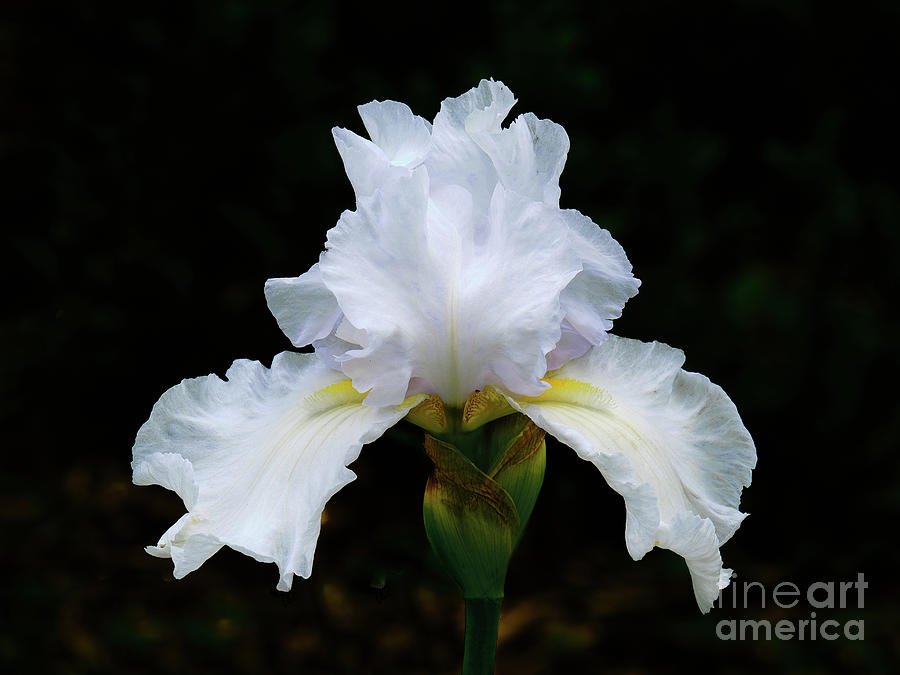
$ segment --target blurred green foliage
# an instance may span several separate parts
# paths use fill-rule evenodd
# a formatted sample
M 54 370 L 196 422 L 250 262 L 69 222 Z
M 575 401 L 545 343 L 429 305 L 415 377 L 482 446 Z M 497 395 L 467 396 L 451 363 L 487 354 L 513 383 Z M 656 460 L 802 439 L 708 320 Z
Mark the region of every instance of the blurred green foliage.
M 744 580 L 778 581 L 851 580 L 862 570 L 871 583 L 866 609 L 848 614 L 868 621 L 865 642 L 721 642 L 714 637 L 719 614 L 699 615 L 682 561 L 662 551 L 635 565 L 624 552 L 622 503 L 591 469 L 559 444 L 550 446 L 544 490 L 510 571 L 498 662 L 498 673 L 680 672 L 701 667 L 725 673 L 889 672 L 900 656 L 895 637 L 897 547 L 890 533 L 898 515 L 898 404 L 897 301 L 900 236 L 897 3 L 874 1 L 843 6 L 801 1 L 578 3 L 525 6 L 512 2 L 416 5 L 197 0 L 170 4 L 7 2 L 0 11 L 0 163 L 3 193 L 5 310 L 0 318 L 2 422 L 5 433 L 0 505 L 3 533 L 0 667 L 14 673 L 452 673 L 461 661 L 462 606 L 428 552 L 421 523 L 421 496 L 429 466 L 414 430 L 399 428 L 365 451 L 354 467 L 360 478 L 331 502 L 313 576 L 286 595 L 274 592 L 275 569 L 225 550 L 184 581 L 171 580 L 169 565 L 142 552 L 182 511 L 174 494 L 130 485 L 129 447 L 159 394 L 184 377 L 223 372 L 237 356 L 264 360 L 289 346 L 264 306 L 262 283 L 269 277 L 298 275 L 315 261 L 328 229 L 354 200 L 329 132 L 333 124 L 362 131 L 353 107 L 374 98 L 402 100 L 430 119 L 444 97 L 461 93 L 489 75 L 508 83 L 526 110 L 564 124 L 572 141 L 561 201 L 613 231 L 645 284 L 616 325 L 616 333 L 685 348 L 688 369 L 705 373 L 730 392 L 758 444 L 760 463 L 743 504 L 752 515 L 723 553 Z M 770 611 L 751 607 L 744 615 L 764 619 Z

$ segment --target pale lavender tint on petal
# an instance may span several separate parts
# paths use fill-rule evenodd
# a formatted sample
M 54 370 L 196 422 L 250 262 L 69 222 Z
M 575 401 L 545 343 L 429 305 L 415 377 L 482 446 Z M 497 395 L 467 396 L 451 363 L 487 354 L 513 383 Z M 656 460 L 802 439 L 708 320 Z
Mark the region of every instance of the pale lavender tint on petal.
M 547 370 L 552 371 L 559 368 L 567 362 L 582 355 L 592 346 L 591 342 L 586 339 L 571 326 L 565 319 L 561 326 L 562 334 L 554 349 L 547 356 Z

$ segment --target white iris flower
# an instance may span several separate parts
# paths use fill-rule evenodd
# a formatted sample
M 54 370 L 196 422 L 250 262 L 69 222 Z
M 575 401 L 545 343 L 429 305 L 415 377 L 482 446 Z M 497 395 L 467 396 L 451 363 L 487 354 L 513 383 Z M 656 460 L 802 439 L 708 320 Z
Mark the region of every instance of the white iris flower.
M 290 590 L 294 574 L 309 577 L 325 501 L 356 477 L 347 467 L 362 449 L 427 399 L 458 411 L 475 391 L 491 392 L 509 412 L 521 412 L 599 469 L 607 483 L 626 499 L 626 548 L 636 560 L 656 546 L 673 550 L 686 559 L 699 608 L 706 612 L 730 577 L 718 550 L 744 519 L 737 505 L 757 459 L 754 444 L 727 395 L 704 376 L 682 370 L 683 352 L 664 345 L 610 336 L 607 331 L 640 286 L 620 245 L 581 212 L 559 209 L 559 179 L 570 144 L 562 126 L 527 113 L 500 127 L 516 99 L 502 83 L 485 80 L 464 95 L 445 100 L 432 125 L 396 101 L 372 102 L 358 108 L 371 141 L 339 128 L 333 133 L 357 198 L 357 210 L 344 212 L 330 233 L 318 263 L 299 277 L 268 280 L 265 289 L 268 306 L 295 347 L 313 344 L 315 354 L 280 353 L 268 369 L 257 361 L 236 360 L 223 380 L 214 375 L 186 380 L 165 392 L 140 430 L 133 449 L 134 483 L 162 485 L 181 496 L 187 511 L 147 552 L 173 559 L 176 578 L 189 574 L 225 545 L 279 568 L 279 590 Z

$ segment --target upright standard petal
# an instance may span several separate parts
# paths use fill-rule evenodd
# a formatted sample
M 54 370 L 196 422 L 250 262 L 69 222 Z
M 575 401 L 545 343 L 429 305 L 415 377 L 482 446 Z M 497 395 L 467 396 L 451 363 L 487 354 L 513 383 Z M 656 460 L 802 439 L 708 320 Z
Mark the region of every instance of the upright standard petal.
M 569 148 L 569 139 L 562 126 L 549 120 L 540 119 L 530 112 L 516 118 L 508 128 L 500 130 L 471 128 L 469 135 L 490 158 L 499 179 L 506 188 L 537 201 L 541 201 L 558 208 L 560 196 L 559 182 Z
M 558 209 L 558 184 L 569 142 L 563 127 L 531 115 L 520 116 L 507 130 L 500 126 L 516 99 L 502 83 L 487 79 L 461 97 L 444 100 L 433 130 L 401 103 L 375 101 L 359 108 L 372 142 L 340 129 L 334 131 L 357 196 L 357 211 L 344 213 L 330 233 L 320 264 L 299 278 L 268 280 L 266 298 L 281 327 L 297 347 L 312 343 L 322 361 L 350 376 L 359 391 L 369 391 L 368 405 L 396 404 L 412 392 L 438 393 L 450 403 L 460 403 L 474 390 L 494 383 L 513 394 L 536 395 L 543 390 L 542 375 L 600 343 L 639 284 L 621 247 L 607 233 L 578 212 Z
M 511 91 L 501 82 L 482 80 L 479 85 L 459 97 L 445 99 L 434 121 L 433 136 L 433 148 L 426 160 L 426 165 L 437 192 L 443 185 L 456 185 L 464 188 L 473 196 L 475 214 L 485 213 L 498 180 L 498 175 L 492 160 L 472 137 L 471 133 L 482 136 L 501 133 L 501 124 L 516 101 Z
M 405 104 L 394 101 L 374 101 L 357 107 L 371 141 L 342 128 L 334 128 L 332 134 L 357 198 L 371 194 L 391 175 L 403 170 L 410 170 L 421 164 L 431 147 L 431 124 L 415 114 Z
M 384 152 L 391 165 L 405 167 L 411 169 L 422 163 L 431 146 L 431 124 L 421 117 L 414 115 L 406 104 L 394 101 L 373 101 L 358 107 L 359 114 L 373 143 Z
M 486 206 L 498 181 L 506 188 L 535 201 L 541 201 L 552 207 L 558 207 L 560 195 L 559 180 L 569 148 L 569 139 L 563 127 L 549 120 L 540 119 L 530 113 L 518 116 L 507 129 L 500 126 L 516 101 L 511 91 L 501 82 L 482 80 L 479 86 L 458 97 L 445 99 L 434 122 L 433 150 L 425 160 L 438 191 L 442 185 L 461 185 L 473 195 L 476 205 Z
M 431 196 L 427 171 L 422 166 L 409 178 L 397 179 L 369 198 L 360 199 L 357 212 L 345 212 L 330 233 L 321 264 L 324 282 L 334 294 L 349 324 L 366 334 L 366 346 L 337 358 L 358 389 L 372 389 L 368 403 L 383 405 L 401 401 L 412 378 L 430 385 L 417 390 L 437 393 L 449 404 L 461 404 L 471 392 L 493 383 L 518 394 L 538 394 L 547 386 L 540 381 L 546 370 L 546 354 L 553 350 L 561 335 L 560 293 L 583 267 L 558 211 L 497 186 L 484 218 L 475 218 L 473 200 L 466 190 L 456 187 Z
M 278 590 L 290 590 L 293 574 L 309 577 L 325 501 L 356 476 L 346 466 L 357 458 L 362 445 L 376 439 L 424 397 L 414 397 L 398 406 L 377 407 L 361 405 L 363 398 L 339 372 L 329 369 L 312 355 L 285 352 L 275 357 L 270 370 L 256 361 L 236 360 L 222 380 L 214 375 L 186 380 L 167 391 L 154 407 L 149 420 L 139 430 L 133 450 L 133 480 L 138 485 L 159 484 L 179 494 L 188 510 L 148 552 L 173 559 L 177 579 L 195 570 L 224 545 L 264 562 L 275 562 L 279 570 Z
M 609 484 L 626 499 L 626 541 L 630 554 L 637 560 L 654 546 L 671 549 L 685 558 L 692 577 L 695 596 L 702 611 L 709 611 L 721 588 L 726 587 L 731 571 L 723 568 L 718 547 L 730 538 L 745 516 L 738 509 L 742 488 L 749 486 L 756 455 L 754 444 L 735 407 L 723 390 L 703 376 L 681 370 L 684 353 L 659 343 L 647 343 L 610 336 L 609 340 L 547 376 L 550 388 L 539 397 L 509 401 L 537 424 L 598 467 Z

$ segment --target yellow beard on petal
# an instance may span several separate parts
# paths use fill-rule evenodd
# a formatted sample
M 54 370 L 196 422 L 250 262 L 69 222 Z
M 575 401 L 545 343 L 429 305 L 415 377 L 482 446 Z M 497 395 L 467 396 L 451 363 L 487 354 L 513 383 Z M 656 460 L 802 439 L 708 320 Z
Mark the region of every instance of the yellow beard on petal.
M 553 378 L 545 378 L 543 381 L 549 384 L 550 388 L 535 397 L 520 397 L 515 400 L 524 403 L 545 402 L 576 403 L 581 406 L 586 405 L 600 409 L 616 407 L 616 402 L 608 391 L 588 383 L 573 379 Z
M 340 381 L 318 390 L 304 397 L 304 402 L 317 406 L 319 405 L 330 408 L 337 404 L 342 404 L 361 403 L 367 392 L 359 392 L 352 385 L 350 379 Z
M 332 384 L 307 395 L 304 399 L 305 403 L 309 404 L 314 408 L 330 409 L 338 405 L 355 405 L 362 404 L 369 390 L 361 392 L 353 387 L 351 380 L 347 379 Z M 408 397 L 396 407 L 400 410 L 413 409 L 421 404 L 427 397 L 423 394 L 416 394 Z

